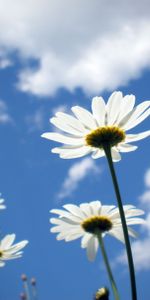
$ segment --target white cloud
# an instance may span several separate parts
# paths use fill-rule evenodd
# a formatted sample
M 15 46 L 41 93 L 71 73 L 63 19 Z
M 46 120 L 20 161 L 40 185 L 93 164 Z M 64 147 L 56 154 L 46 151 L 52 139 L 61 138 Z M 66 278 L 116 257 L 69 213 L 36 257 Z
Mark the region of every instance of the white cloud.
M 0 69 L 4 69 L 13 65 L 13 63 L 11 59 L 7 57 L 7 56 L 4 50 L 2 49 L 0 49 Z
M 92 1 L 88 0 L 63 0 L 34 0 L 32 1 L 6 0 L 1 6 L 0 19 L 0 44 L 7 54 L 16 50 L 20 57 L 27 60 L 32 58 L 37 60 L 39 67 L 33 69 L 30 67 L 21 69 L 18 76 L 19 79 L 18 86 L 23 91 L 32 93 L 36 95 L 49 95 L 54 93 L 59 87 L 64 87 L 72 91 L 76 87 L 81 86 L 85 92 L 92 94 L 99 93 L 106 89 L 110 90 L 116 88 L 120 85 L 125 84 L 131 79 L 135 78 L 140 75 L 143 69 L 150 66 L 150 42 L 149 38 L 150 34 L 150 28 L 149 13 L 150 5 L 147 0 L 139 1 L 133 0 L 124 2 L 117 0 L 111 4 L 108 0 L 102 1 L 96 0 Z
M 147 238 L 142 240 L 138 240 L 132 243 L 132 251 L 134 260 L 134 264 L 137 271 L 143 270 L 147 270 L 150 269 L 150 239 Z M 117 260 L 118 263 L 121 263 L 125 265 L 127 264 L 127 258 L 125 253 L 124 253 L 118 257 Z
M 13 121 L 9 113 L 8 112 L 7 106 L 3 100 L 0 100 L 0 124 L 14 123 L 13 122 Z
M 143 194 L 139 197 L 141 201 L 143 204 L 147 204 L 150 205 L 150 190 L 145 190 L 147 191 L 143 192 Z
M 27 124 L 29 128 L 29 132 L 32 132 L 38 130 L 42 130 L 44 127 L 44 111 L 40 108 L 38 109 L 34 112 L 34 113 L 27 116 L 26 115 L 25 121 Z
M 77 189 L 77 188 L 79 184 L 86 176 L 97 173 L 101 172 L 94 162 L 95 161 L 90 158 L 85 158 L 78 162 L 73 164 L 68 171 L 67 175 L 57 196 L 60 199 L 62 199 L 71 195 L 74 190 Z
M 6 58 L 0 58 L 0 69 L 4 69 L 13 65 L 12 61 L 10 59 Z
M 52 108 L 52 113 L 53 115 L 57 113 L 58 112 L 67 112 L 67 105 L 59 105 Z

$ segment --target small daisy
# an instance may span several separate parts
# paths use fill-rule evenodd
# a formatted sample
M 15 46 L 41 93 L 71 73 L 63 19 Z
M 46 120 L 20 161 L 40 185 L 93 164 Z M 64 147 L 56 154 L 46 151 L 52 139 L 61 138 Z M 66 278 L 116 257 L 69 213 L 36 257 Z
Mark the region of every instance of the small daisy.
M 5 201 L 3 198 L 0 198 L 0 209 L 5 209 L 7 207 L 4 205 L 4 201 Z M 0 196 L 1 197 L 1 193 Z
M 55 117 L 51 118 L 50 122 L 65 133 L 61 134 L 56 132 L 50 132 L 42 134 L 42 137 L 64 144 L 62 147 L 53 148 L 51 152 L 59 154 L 60 158 L 67 159 L 81 157 L 91 153 L 94 160 L 105 155 L 104 148 L 106 145 L 111 147 L 111 150 L 113 161 L 118 161 L 121 159 L 120 152 L 128 152 L 136 150 L 137 146 L 130 144 L 131 143 L 145 138 L 150 136 L 150 130 L 136 134 L 127 134 L 126 132 L 139 124 L 150 115 L 150 101 L 143 102 L 135 107 L 135 95 L 126 95 L 124 98 L 121 92 L 113 92 L 109 98 L 107 103 L 107 105 L 102 97 L 94 97 L 92 100 L 92 113 L 85 109 L 79 106 L 72 107 L 73 116 L 62 112 L 57 112 Z
M 8 234 L 10 235 L 6 235 L 0 242 L 0 267 L 4 266 L 5 265 L 5 261 L 18 258 L 22 256 L 22 251 L 19 251 L 27 245 L 28 241 L 25 240 L 20 242 L 16 244 L 13 244 L 14 241 L 16 236 L 15 234 Z
M 70 241 L 74 240 L 81 237 L 81 247 L 86 248 L 87 252 L 88 259 L 92 261 L 94 260 L 98 249 L 98 240 L 97 235 L 101 234 L 103 238 L 107 234 L 108 234 L 116 238 L 122 242 L 124 242 L 124 239 L 121 221 L 118 208 L 114 206 L 110 205 L 102 205 L 100 201 L 91 201 L 93 202 L 80 204 L 80 206 L 78 206 L 71 204 L 64 205 L 65 210 L 56 209 L 52 209 L 51 213 L 57 214 L 60 216 L 57 218 L 51 218 L 50 222 L 55 225 L 50 231 L 53 233 L 58 233 L 57 240 L 61 240 Z M 127 225 L 142 224 L 146 222 L 141 218 L 136 217 L 145 213 L 141 210 L 137 209 L 132 205 L 124 205 L 124 211 Z M 133 237 L 137 237 L 136 233 L 132 228 L 128 227 L 129 235 Z

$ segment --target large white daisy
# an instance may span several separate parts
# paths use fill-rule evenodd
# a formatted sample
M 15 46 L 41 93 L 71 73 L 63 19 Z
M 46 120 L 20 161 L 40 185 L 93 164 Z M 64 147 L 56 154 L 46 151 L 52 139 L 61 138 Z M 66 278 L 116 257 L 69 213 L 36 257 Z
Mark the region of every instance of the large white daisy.
M 75 106 L 71 108 L 74 116 L 61 112 L 56 113 L 55 117 L 51 118 L 50 121 L 53 124 L 59 129 L 65 132 L 63 135 L 57 132 L 49 132 L 42 134 L 42 137 L 64 144 L 62 147 L 53 148 L 51 152 L 59 154 L 61 158 L 66 159 L 81 157 L 90 153 L 92 153 L 92 158 L 96 159 L 105 156 L 104 147 L 107 143 L 111 148 L 113 161 L 119 161 L 121 157 L 119 152 L 128 152 L 136 150 L 137 146 L 130 144 L 131 143 L 150 136 L 150 130 L 136 134 L 127 134 L 126 132 L 139 124 L 150 115 L 150 101 L 143 102 L 135 107 L 135 95 L 126 95 L 124 98 L 121 92 L 113 92 L 109 98 L 107 103 L 107 105 L 102 97 L 94 97 L 92 100 L 92 113 L 85 109 L 79 106 Z
M 0 267 L 4 266 L 5 265 L 5 261 L 18 258 L 22 256 L 22 251 L 19 251 L 27 245 L 28 241 L 26 240 L 20 242 L 15 244 L 13 244 L 14 241 L 16 236 L 14 235 L 16 234 L 7 234 L 0 242 Z
M 120 216 L 119 211 L 115 206 L 109 205 L 102 205 L 100 201 L 93 201 L 89 203 L 83 203 L 78 206 L 71 204 L 67 204 L 63 206 L 65 210 L 56 209 L 52 209 L 51 213 L 57 214 L 60 216 L 57 218 L 51 218 L 50 221 L 53 225 L 56 225 L 49 230 L 53 233 L 58 233 L 57 240 L 71 241 L 81 237 L 81 247 L 86 248 L 87 252 L 88 259 L 92 261 L 94 260 L 97 252 L 98 246 L 98 241 L 97 234 L 101 233 L 103 238 L 107 234 L 108 234 L 116 238 L 122 242 L 124 242 L 124 238 Z M 136 206 L 130 205 L 124 205 L 124 211 L 127 225 L 141 224 L 145 223 L 144 219 L 136 217 L 142 215 L 143 215 L 143 211 L 134 207 Z M 128 231 L 130 236 L 135 237 L 137 236 L 136 232 L 132 228 L 128 227 Z

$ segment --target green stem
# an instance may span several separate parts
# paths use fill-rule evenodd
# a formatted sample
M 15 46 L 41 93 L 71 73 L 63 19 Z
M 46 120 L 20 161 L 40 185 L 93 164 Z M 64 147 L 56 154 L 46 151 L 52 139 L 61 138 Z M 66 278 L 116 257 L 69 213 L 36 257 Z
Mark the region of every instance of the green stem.
M 105 264 L 108 274 L 108 275 L 112 288 L 115 300 L 119 300 L 120 299 L 119 296 L 118 291 L 116 286 L 115 281 L 113 277 L 111 269 L 109 263 L 107 255 L 105 249 L 102 236 L 100 232 L 97 232 L 96 234 L 99 242 L 99 246 L 100 246 L 103 257 Z
M 119 209 L 121 219 L 123 230 L 125 242 L 127 255 L 129 268 L 130 273 L 130 277 L 132 293 L 132 300 L 137 300 L 136 283 L 135 278 L 135 274 L 133 260 L 132 254 L 129 237 L 128 230 L 126 222 L 126 220 L 122 203 L 121 196 L 118 184 L 112 159 L 111 150 L 111 148 L 107 146 L 105 146 L 104 149 L 108 163 L 110 171 L 112 178 L 113 183 L 116 195 Z

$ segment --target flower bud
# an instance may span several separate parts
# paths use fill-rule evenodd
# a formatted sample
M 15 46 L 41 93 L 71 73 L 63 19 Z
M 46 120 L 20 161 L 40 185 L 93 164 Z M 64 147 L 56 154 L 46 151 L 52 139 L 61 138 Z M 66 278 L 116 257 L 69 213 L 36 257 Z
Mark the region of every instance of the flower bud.
M 26 274 L 22 274 L 21 277 L 22 281 L 27 281 L 27 277 Z
M 36 284 L 36 280 L 33 276 L 33 278 L 31 278 L 31 285 L 35 286 Z
M 25 293 L 21 293 L 20 295 L 20 299 L 23 300 L 27 300 L 27 298 Z
M 105 287 L 101 288 L 100 288 L 96 293 L 94 297 L 94 300 L 109 300 L 109 290 Z

